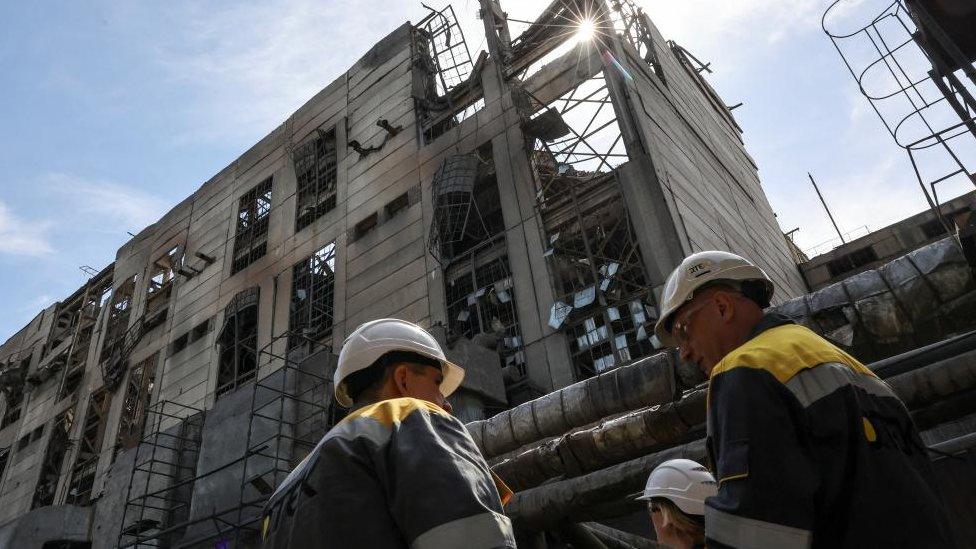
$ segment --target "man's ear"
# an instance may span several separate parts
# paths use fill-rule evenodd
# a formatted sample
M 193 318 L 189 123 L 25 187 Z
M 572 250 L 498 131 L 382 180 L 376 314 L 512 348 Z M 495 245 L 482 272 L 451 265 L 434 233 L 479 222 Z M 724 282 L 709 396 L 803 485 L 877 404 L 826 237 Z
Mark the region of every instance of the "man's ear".
M 728 322 L 734 318 L 735 312 L 735 301 L 730 293 L 722 291 L 718 291 L 713 296 L 713 298 L 716 302 L 718 309 L 723 321 Z
M 407 383 L 409 371 L 409 367 L 405 364 L 400 364 L 393 367 L 393 381 L 399 393 L 403 396 L 407 396 Z

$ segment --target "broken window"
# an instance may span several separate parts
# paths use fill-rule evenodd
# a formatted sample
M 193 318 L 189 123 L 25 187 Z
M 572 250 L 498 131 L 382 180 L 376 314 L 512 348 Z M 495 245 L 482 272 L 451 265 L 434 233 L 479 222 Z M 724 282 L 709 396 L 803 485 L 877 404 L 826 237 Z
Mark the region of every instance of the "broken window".
M 123 451 L 137 446 L 141 438 L 154 388 L 157 362 L 157 356 L 155 353 L 131 369 L 124 397 L 115 448 L 115 456 Z
M 293 156 L 297 182 L 296 233 L 336 207 L 337 159 L 337 148 L 335 130 L 334 128 L 327 131 L 319 130 L 315 138 L 296 149 Z
M 78 450 L 72 470 L 65 503 L 69 505 L 85 506 L 91 504 L 91 494 L 103 441 L 111 400 L 109 392 L 104 388 L 97 391 L 91 395 L 86 409 L 82 431 L 78 440 Z
M 272 178 L 269 177 L 246 193 L 240 198 L 239 203 L 233 253 L 232 274 L 239 272 L 252 263 L 266 254 L 267 250 L 267 237 L 272 200 Z
M 837 259 L 828 262 L 827 267 L 831 277 L 839 277 L 878 260 L 879 258 L 873 248 L 869 246 L 848 253 Z
M 425 144 L 430 143 L 485 107 L 481 86 L 481 72 L 485 65 L 486 57 L 479 58 L 478 63 L 472 63 L 463 34 L 452 7 L 449 5 L 440 11 L 431 10 L 430 14 L 414 27 L 414 89 L 423 91 L 414 94 L 418 119 L 420 123 Z
M 253 287 L 238 293 L 225 309 L 223 326 L 217 338 L 219 352 L 216 397 L 219 398 L 255 378 L 257 371 L 257 339 L 259 287 Z
M 501 366 L 508 368 L 513 375 L 505 376 L 509 380 L 517 380 L 524 376 L 524 351 L 516 310 L 515 295 L 507 256 L 501 205 L 491 147 L 487 145 L 472 153 L 447 157 L 432 182 L 432 194 L 434 198 L 434 213 L 430 229 L 430 252 L 441 262 L 444 272 L 448 330 L 451 335 L 472 338 L 480 335 L 483 343 L 499 352 Z
M 288 349 L 298 347 L 309 341 L 323 343 L 331 335 L 334 317 L 335 246 L 335 242 L 331 242 L 304 260 L 294 265 L 292 275 L 292 287 L 290 307 L 289 329 L 294 335 L 288 338 Z
M 47 445 L 41 467 L 40 475 L 34 493 L 32 503 L 32 509 L 53 504 L 64 460 L 71 447 L 70 432 L 73 426 L 74 414 L 74 409 L 70 408 L 62 413 L 54 423 Z

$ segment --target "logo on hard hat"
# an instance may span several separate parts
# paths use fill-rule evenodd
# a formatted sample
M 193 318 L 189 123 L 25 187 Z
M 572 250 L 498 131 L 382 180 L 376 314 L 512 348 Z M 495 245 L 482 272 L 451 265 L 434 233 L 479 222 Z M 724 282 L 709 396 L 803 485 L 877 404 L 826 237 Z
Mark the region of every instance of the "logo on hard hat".
M 687 272 L 689 276 L 695 278 L 708 274 L 711 270 L 712 262 L 710 261 L 703 261 L 690 267 Z

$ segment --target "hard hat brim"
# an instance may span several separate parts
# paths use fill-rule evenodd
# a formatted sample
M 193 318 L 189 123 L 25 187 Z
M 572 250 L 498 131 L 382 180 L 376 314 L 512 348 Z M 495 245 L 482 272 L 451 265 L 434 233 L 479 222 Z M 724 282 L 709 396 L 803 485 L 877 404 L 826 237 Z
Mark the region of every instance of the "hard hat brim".
M 446 398 L 455 392 L 460 386 L 465 376 L 465 370 L 452 362 L 445 360 L 441 360 L 443 380 L 439 386 L 440 393 Z M 334 393 L 336 401 L 345 408 L 351 408 L 354 404 L 348 394 L 344 382 L 336 387 Z

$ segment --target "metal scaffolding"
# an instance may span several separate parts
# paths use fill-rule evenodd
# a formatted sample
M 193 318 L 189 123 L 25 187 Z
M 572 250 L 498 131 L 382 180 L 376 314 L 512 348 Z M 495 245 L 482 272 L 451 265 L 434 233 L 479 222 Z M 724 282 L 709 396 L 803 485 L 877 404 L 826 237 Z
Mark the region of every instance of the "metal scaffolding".
M 204 410 L 164 400 L 151 407 L 143 436 L 137 447 L 129 482 L 117 547 L 195 547 L 202 543 L 216 543 L 218 547 L 249 547 L 259 545 L 261 511 L 266 500 L 287 475 L 316 445 L 322 437 L 344 414 L 333 404 L 331 375 L 335 360 L 329 348 L 311 340 L 294 351 L 279 355 L 273 350 L 302 335 L 285 332 L 255 353 L 266 366 L 277 363 L 280 367 L 242 389 L 250 391 L 245 445 L 242 454 L 202 473 L 200 458 L 207 451 L 203 439 L 208 413 Z M 228 474 L 240 478 L 239 491 L 232 489 L 223 506 L 208 509 L 198 502 L 194 505 L 194 488 L 198 482 L 222 482 Z

